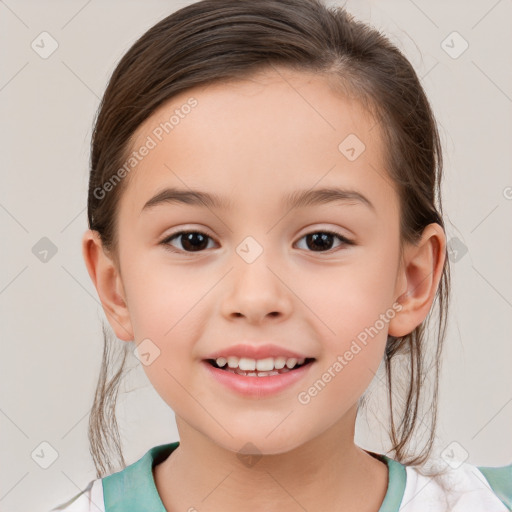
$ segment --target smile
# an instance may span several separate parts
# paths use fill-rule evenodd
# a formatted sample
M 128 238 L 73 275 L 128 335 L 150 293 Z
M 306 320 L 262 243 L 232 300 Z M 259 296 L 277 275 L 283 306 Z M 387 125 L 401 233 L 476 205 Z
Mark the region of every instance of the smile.
M 259 360 L 233 357 L 225 358 L 220 357 L 216 359 L 207 359 L 202 361 L 203 366 L 213 380 L 213 386 L 220 384 L 225 388 L 247 398 L 261 399 L 281 392 L 297 383 L 307 375 L 315 364 L 315 358 L 297 359 L 293 358 L 267 358 Z M 257 368 L 273 368 L 270 370 L 261 370 Z M 217 362 L 223 363 L 222 368 Z M 248 371 L 241 368 L 249 368 Z M 216 388 L 212 387 L 214 393 Z
M 216 359 L 208 359 L 207 362 L 216 368 L 218 368 L 234 374 L 251 377 L 264 377 L 282 374 L 289 372 L 308 364 L 314 360 L 313 358 L 304 358 L 270 357 L 262 359 L 255 359 L 243 357 L 241 358 L 234 356 L 220 357 Z

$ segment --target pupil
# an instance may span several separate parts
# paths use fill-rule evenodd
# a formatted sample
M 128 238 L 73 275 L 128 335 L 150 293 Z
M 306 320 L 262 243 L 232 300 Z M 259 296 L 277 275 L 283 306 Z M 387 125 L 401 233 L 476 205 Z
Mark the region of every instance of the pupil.
M 190 233 L 184 234 L 181 235 L 182 239 L 182 243 L 183 247 L 187 250 L 196 251 L 207 247 L 207 238 L 200 233 L 194 232 Z
M 320 246 L 320 249 L 329 250 L 332 245 L 332 239 L 330 243 L 328 243 L 328 240 L 333 238 L 333 235 L 326 233 L 315 233 L 313 234 L 307 235 L 306 239 L 307 241 L 308 248 L 312 248 L 308 242 L 312 241 Z

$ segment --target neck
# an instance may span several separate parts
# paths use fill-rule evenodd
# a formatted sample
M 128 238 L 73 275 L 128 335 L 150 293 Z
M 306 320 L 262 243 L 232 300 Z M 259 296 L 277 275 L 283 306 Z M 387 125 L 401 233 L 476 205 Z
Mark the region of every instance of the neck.
M 243 510 L 249 503 L 252 510 L 288 512 L 302 509 L 308 510 L 378 511 L 386 493 L 388 476 L 386 465 L 355 445 L 353 441 L 356 409 L 347 429 L 347 419 L 334 425 L 321 435 L 285 453 L 274 455 L 264 455 L 242 460 L 234 453 L 219 446 L 199 432 L 179 420 L 180 445 L 166 460 L 154 468 L 155 484 L 167 511 L 184 510 L 222 511 L 227 512 Z

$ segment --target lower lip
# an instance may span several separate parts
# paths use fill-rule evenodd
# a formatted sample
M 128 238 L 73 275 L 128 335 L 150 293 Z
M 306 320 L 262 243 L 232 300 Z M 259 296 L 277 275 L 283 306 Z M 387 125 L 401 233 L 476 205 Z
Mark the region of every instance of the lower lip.
M 315 361 L 313 361 L 294 370 L 282 374 L 262 377 L 254 376 L 246 376 L 240 375 L 216 368 L 206 361 L 202 361 L 208 371 L 217 381 L 236 392 L 248 397 L 261 398 L 276 394 L 293 385 L 306 375 Z

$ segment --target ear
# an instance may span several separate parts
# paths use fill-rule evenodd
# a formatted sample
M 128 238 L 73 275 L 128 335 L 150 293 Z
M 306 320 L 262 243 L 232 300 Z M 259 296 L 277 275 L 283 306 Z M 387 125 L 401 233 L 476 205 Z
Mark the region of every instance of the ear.
M 125 298 L 125 294 L 119 270 L 112 258 L 108 256 L 103 247 L 102 241 L 97 231 L 88 229 L 84 234 L 82 241 L 82 252 L 89 275 L 95 286 L 104 311 L 110 324 L 118 338 L 124 341 L 134 341 L 133 331 Z
M 418 243 L 414 244 L 408 244 L 404 247 L 403 256 L 397 280 L 397 302 L 401 304 L 402 308 L 389 323 L 388 335 L 402 337 L 412 332 L 426 317 L 434 300 L 442 272 L 446 255 L 446 237 L 443 229 L 438 223 L 433 223 L 426 226 Z

